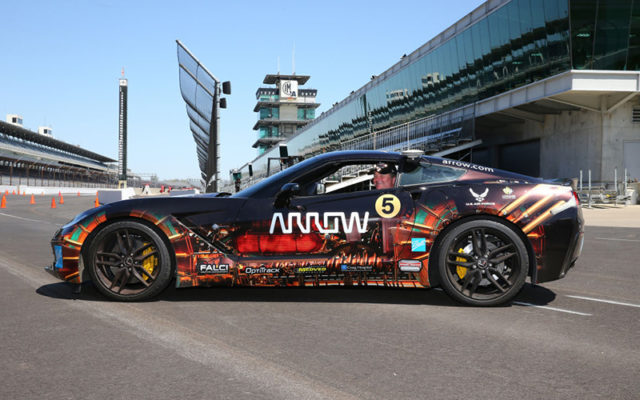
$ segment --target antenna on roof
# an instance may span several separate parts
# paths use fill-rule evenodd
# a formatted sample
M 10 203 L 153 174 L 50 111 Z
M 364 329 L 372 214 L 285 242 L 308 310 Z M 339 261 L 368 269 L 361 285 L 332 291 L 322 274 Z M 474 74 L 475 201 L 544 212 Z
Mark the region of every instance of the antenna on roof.
M 295 75 L 295 42 L 293 43 L 292 58 L 292 75 Z
M 280 58 L 278 55 L 277 60 L 277 73 L 279 76 L 280 72 Z

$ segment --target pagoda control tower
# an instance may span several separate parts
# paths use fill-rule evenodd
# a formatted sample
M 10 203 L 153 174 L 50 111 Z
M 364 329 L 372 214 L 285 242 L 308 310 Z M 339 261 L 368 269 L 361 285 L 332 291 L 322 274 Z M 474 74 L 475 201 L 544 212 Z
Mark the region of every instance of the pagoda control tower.
M 262 82 L 276 87 L 259 87 L 256 93 L 257 103 L 253 111 L 258 113 L 258 120 L 252 129 L 258 131 L 258 140 L 252 145 L 262 154 L 268 149 L 294 135 L 296 131 L 307 124 L 315 118 L 315 109 L 321 105 L 316 102 L 317 89 L 301 89 L 311 76 L 299 75 L 294 75 L 267 74 Z

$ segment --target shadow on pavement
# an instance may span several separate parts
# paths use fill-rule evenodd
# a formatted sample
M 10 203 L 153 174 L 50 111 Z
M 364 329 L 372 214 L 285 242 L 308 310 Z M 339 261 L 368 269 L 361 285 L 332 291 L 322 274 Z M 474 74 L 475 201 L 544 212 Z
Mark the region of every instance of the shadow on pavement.
M 170 286 L 156 298 L 149 301 L 188 302 L 192 301 L 211 302 L 282 302 L 321 303 L 366 303 L 443 306 L 454 307 L 462 306 L 439 289 L 397 288 L 371 287 L 319 287 L 315 288 L 307 287 L 279 288 L 242 287 L 232 288 L 225 287 L 213 288 L 190 288 L 180 289 Z M 39 294 L 48 297 L 67 300 L 108 301 L 90 282 L 82 284 L 81 293 L 74 293 L 74 286 L 67 283 L 61 282 L 42 286 L 35 291 Z M 537 305 L 545 305 L 553 301 L 556 297 L 555 293 L 544 287 L 526 284 L 514 301 L 531 303 Z M 503 307 L 511 307 L 510 303 Z
M 515 301 L 528 303 L 536 305 L 547 305 L 555 300 L 556 296 L 554 292 L 547 288 L 537 285 L 533 285 L 528 283 L 524 285 L 522 290 L 514 300 Z

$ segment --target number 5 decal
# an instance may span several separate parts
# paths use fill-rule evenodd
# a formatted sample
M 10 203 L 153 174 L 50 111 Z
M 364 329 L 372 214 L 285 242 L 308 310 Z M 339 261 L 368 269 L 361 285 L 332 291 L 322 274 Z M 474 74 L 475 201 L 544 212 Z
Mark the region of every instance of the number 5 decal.
M 377 213 L 383 218 L 393 218 L 399 213 L 401 204 L 399 199 L 395 195 L 391 194 L 383 194 L 376 200 L 375 207 Z

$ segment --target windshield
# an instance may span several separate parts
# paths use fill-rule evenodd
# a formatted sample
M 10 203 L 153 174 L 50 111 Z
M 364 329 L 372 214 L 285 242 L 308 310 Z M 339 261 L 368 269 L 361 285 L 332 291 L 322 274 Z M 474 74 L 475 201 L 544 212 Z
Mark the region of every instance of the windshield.
M 260 192 L 265 192 L 264 197 L 275 194 L 283 183 L 279 185 L 276 183 L 281 182 L 287 183 L 290 178 L 296 175 L 301 171 L 310 167 L 318 162 L 317 158 L 312 158 L 303 161 L 295 165 L 277 173 L 233 195 L 232 197 L 263 197 Z

